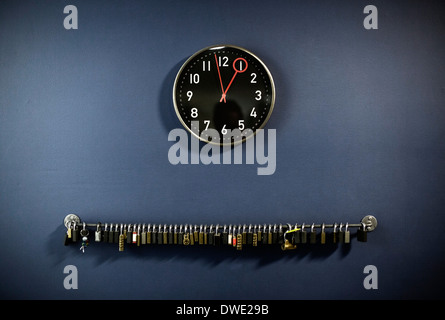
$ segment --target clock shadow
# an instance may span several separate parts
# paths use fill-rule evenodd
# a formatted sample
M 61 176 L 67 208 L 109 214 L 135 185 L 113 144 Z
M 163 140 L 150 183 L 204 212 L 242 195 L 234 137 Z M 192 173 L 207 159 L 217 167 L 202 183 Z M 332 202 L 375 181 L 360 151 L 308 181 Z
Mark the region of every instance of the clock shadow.
M 183 127 L 178 118 L 175 111 L 173 101 L 173 88 L 175 79 L 178 72 L 186 59 L 184 59 L 176 64 L 167 74 L 162 83 L 161 88 L 159 95 L 158 102 L 158 109 L 160 116 L 162 122 L 167 134 L 172 130 L 176 128 L 183 128 Z

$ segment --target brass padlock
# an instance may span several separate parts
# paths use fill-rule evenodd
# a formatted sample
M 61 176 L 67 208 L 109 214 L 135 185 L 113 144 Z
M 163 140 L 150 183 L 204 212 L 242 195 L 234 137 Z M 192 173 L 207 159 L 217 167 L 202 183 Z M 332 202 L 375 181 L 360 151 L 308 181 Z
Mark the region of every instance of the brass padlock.
M 296 227 L 293 231 L 290 224 L 288 224 L 288 230 L 283 234 L 283 238 L 284 242 L 282 243 L 281 248 L 284 251 L 289 250 L 293 250 L 297 248 L 296 244 L 293 243 L 287 239 L 288 232 L 289 233 L 291 233 L 300 230 L 297 228 Z
M 293 250 L 297 248 L 297 246 L 296 245 L 291 243 L 289 240 L 285 239 L 284 243 L 281 245 L 281 249 L 284 251 L 289 250 Z

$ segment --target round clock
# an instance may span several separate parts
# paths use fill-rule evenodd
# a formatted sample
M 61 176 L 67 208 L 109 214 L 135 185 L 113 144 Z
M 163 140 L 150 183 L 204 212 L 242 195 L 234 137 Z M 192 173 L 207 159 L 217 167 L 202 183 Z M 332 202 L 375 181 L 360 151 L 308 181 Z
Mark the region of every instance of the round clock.
M 173 101 L 176 113 L 184 127 L 200 140 L 213 144 L 226 145 L 239 143 L 255 135 L 256 131 L 264 127 L 273 111 L 275 99 L 275 88 L 272 76 L 265 64 L 254 54 L 243 48 L 231 45 L 209 46 L 192 55 L 181 67 L 175 79 L 173 91 Z

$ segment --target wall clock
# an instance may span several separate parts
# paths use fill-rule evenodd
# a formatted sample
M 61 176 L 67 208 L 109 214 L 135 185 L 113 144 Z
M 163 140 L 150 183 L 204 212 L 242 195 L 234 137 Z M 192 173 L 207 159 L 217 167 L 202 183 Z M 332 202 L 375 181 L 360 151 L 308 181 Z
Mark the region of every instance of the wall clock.
M 255 54 L 241 47 L 230 45 L 220 45 L 205 48 L 197 52 L 187 59 L 180 69 L 175 80 L 173 90 L 173 100 L 175 111 L 182 125 L 196 137 L 201 140 L 209 143 L 223 145 L 234 145 L 254 136 L 257 130 L 263 128 L 269 119 L 273 110 L 275 101 L 275 85 L 271 74 L 267 67 Z

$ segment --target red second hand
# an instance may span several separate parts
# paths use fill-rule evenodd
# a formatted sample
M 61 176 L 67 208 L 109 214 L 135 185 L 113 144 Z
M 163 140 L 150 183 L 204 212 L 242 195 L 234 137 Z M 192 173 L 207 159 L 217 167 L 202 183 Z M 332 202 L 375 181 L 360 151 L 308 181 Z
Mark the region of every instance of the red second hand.
M 220 82 L 221 86 L 222 93 L 222 97 L 220 101 L 221 103 L 221 100 L 225 100 L 223 101 L 226 102 L 225 98 L 225 94 L 222 81 L 219 67 L 217 57 L 215 53 L 215 59 L 218 72 Z

